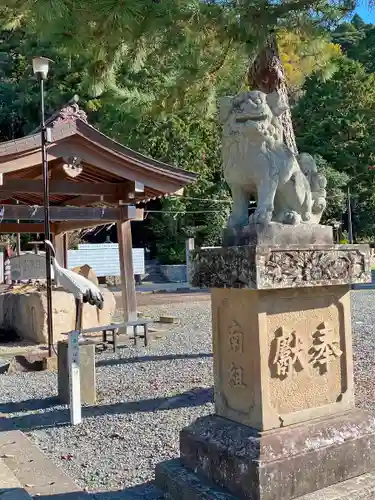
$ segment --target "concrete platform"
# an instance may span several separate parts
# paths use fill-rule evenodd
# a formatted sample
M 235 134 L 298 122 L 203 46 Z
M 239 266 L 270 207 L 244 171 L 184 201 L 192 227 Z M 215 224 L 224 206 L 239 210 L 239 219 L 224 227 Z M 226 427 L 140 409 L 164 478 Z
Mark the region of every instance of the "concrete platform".
M 13 473 L 11 471 L 7 466 L 1 458 L 0 461 L 0 493 L 7 489 L 13 488 L 17 488 L 21 487 L 20 483 Z
M 3 459 L 0 459 L 0 496 L 1 500 L 31 500 L 32 497 L 30 496 L 10 469 L 8 468 Z
M 88 500 L 92 498 L 89 494 L 83 491 L 60 469 L 47 458 L 42 451 L 27 438 L 21 431 L 15 430 L 0 433 L 0 445 L 1 455 L 3 463 L 11 473 L 9 485 L 6 486 L 6 495 L 11 495 L 12 484 L 16 484 L 14 478 L 18 481 L 18 486 L 29 494 L 28 498 L 36 496 L 47 496 L 58 495 L 69 494 L 70 500 Z M 8 496 L 7 500 L 21 498 L 19 497 Z M 4 476 L 3 478 L 3 488 L 5 488 Z M 1 495 L 1 500 L 6 498 Z M 26 500 L 24 495 L 21 500 Z
M 157 465 L 156 470 L 157 486 L 168 494 L 167 498 L 174 500 L 245 500 L 231 495 L 216 487 L 204 478 L 192 472 L 183 466 L 180 460 L 178 459 L 161 463 Z M 304 496 L 296 498 L 295 500 L 374 500 L 375 496 L 375 472 L 357 477 Z M 291 500 L 283 498 L 278 500 Z

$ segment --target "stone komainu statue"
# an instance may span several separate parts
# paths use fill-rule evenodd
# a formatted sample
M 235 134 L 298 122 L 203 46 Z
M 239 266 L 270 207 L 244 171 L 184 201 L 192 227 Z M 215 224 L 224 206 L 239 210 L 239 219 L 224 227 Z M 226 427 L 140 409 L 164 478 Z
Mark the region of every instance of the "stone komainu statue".
M 259 91 L 241 92 L 237 97 L 225 97 L 220 100 L 220 120 L 223 125 L 223 140 L 222 147 L 224 176 L 231 189 L 233 198 L 233 207 L 229 222 L 229 227 L 246 226 L 249 222 L 266 224 L 272 221 L 287 224 L 318 224 L 326 205 L 326 178 L 318 173 L 315 162 L 311 155 L 305 154 L 295 155 L 284 143 L 281 116 L 287 109 L 277 92 L 266 94 Z M 257 208 L 248 220 L 248 205 L 250 194 L 257 193 Z

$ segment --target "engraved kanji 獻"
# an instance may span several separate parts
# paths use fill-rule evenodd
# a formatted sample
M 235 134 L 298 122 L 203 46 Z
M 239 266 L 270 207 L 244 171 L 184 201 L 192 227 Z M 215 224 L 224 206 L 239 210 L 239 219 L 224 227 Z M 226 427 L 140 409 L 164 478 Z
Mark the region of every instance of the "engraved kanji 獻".
M 281 328 L 281 335 L 276 338 L 276 354 L 273 362 L 276 366 L 277 374 L 280 377 L 287 377 L 290 373 L 298 362 L 303 369 L 305 364 L 305 352 L 304 345 L 302 340 L 295 331 L 291 332 L 286 331 L 284 328 Z
M 315 336 L 316 337 L 311 349 L 313 353 L 310 361 L 313 363 L 317 363 L 320 365 L 327 365 L 333 358 L 337 358 L 341 357 L 342 353 L 340 348 L 339 343 L 335 337 L 333 329 L 328 327 L 324 322 L 321 328 L 318 329 Z
M 229 342 L 229 350 L 233 352 L 243 352 L 244 346 L 244 335 L 240 328 L 240 327 L 237 322 L 233 321 L 229 329 L 229 334 L 228 338 Z
M 229 369 L 229 386 L 233 388 L 246 388 L 246 384 L 244 382 L 244 372 L 243 368 L 232 363 Z

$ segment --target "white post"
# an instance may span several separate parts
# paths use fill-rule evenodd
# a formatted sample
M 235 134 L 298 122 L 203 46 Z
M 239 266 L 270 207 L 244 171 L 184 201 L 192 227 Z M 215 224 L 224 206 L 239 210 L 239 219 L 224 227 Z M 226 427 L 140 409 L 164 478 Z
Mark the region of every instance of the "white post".
M 74 425 L 80 424 L 82 420 L 81 409 L 81 401 L 80 378 L 79 342 L 79 337 L 80 333 L 77 331 L 71 331 L 68 337 L 68 352 L 69 374 L 70 407 L 70 416 L 71 424 Z
M 190 284 L 190 258 L 190 253 L 193 249 L 194 250 L 195 245 L 195 241 L 194 238 L 190 238 L 185 241 L 186 254 L 186 260 L 187 278 L 187 282 Z

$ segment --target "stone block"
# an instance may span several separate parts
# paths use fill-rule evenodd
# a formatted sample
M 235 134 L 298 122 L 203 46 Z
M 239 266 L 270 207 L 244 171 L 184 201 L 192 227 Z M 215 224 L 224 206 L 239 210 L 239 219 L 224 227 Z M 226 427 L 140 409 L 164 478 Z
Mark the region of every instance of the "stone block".
M 315 420 L 303 425 L 299 425 L 282 428 L 272 432 L 260 433 L 256 430 L 230 421 L 217 416 L 202 417 L 181 431 L 180 442 L 181 462 L 190 470 L 202 475 L 213 483 L 240 499 L 259 500 L 290 500 L 340 482 L 369 472 L 375 468 L 375 456 L 373 452 L 375 444 L 375 417 L 368 413 L 357 409 L 343 414 L 328 418 Z
M 16 293 L 16 290 L 0 294 L 0 328 L 14 331 L 20 338 L 27 339 L 33 342 L 44 344 L 48 342 L 47 319 L 47 307 L 46 294 L 44 290 L 30 290 L 24 293 Z M 67 335 L 61 335 L 75 329 L 75 301 L 73 295 L 61 289 L 54 289 L 52 293 L 53 320 L 54 342 L 65 339 Z M 101 288 L 104 298 L 104 306 L 101 311 L 88 304 L 84 304 L 82 328 L 90 328 L 110 324 L 114 315 L 116 306 L 114 295 L 106 288 Z
M 168 492 L 167 498 L 175 500 L 238 500 L 234 496 L 224 491 L 220 488 L 207 481 L 203 476 L 199 476 L 183 466 L 180 460 L 171 460 L 156 465 L 155 475 L 157 486 L 162 490 Z
M 45 357 L 42 361 L 43 366 L 43 370 L 52 371 L 57 371 L 58 367 L 58 363 L 57 356 L 54 356 L 50 357 Z
M 327 415 L 348 410 L 354 407 L 352 364 L 350 289 L 345 285 L 326 287 L 261 291 L 241 289 L 212 289 L 213 344 L 215 388 L 215 408 L 217 414 L 262 431 L 285 426 Z
M 81 403 L 92 405 L 96 404 L 96 380 L 95 357 L 95 344 L 89 341 L 85 341 L 79 344 L 80 362 Z M 70 400 L 69 391 L 69 377 L 68 354 L 68 344 L 65 340 L 58 343 L 58 395 L 59 399 L 62 404 L 69 404 Z
M 267 245 L 247 246 L 215 247 L 196 250 L 192 252 L 192 286 L 200 288 L 238 288 L 259 289 L 294 288 L 371 282 L 370 248 L 367 244 L 355 245 L 306 245 L 302 247 L 298 245 L 289 245 L 282 248 Z
M 277 247 L 283 247 L 291 245 L 298 245 L 301 249 L 307 245 L 333 245 L 333 228 L 330 226 L 326 226 L 318 224 L 301 224 L 296 226 L 283 224 L 275 222 L 267 224 L 250 224 L 243 227 L 225 228 L 223 231 L 223 246 L 224 246 L 267 245 Z

